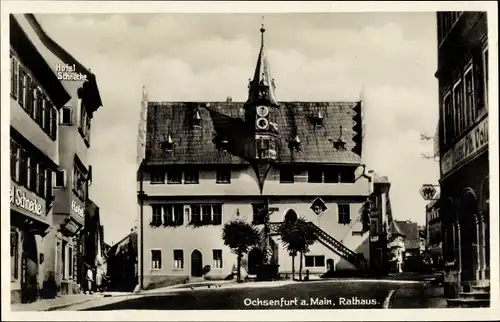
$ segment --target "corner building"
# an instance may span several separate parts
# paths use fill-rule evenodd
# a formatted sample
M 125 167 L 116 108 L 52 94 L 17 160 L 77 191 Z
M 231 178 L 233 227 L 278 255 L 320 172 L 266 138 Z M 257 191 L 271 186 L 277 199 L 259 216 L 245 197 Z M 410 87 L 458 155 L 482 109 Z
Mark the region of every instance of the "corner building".
M 33 14 L 15 14 L 15 18 L 24 30 L 28 30 L 27 36 L 48 63 L 48 71 L 57 77 L 64 76 L 62 80 L 58 81 L 66 93 L 65 100 L 61 105 L 57 114 L 58 136 L 56 147 L 58 154 L 58 170 L 54 173 L 51 183 L 53 187 L 51 224 L 52 228 L 44 238 L 44 257 L 43 282 L 41 295 L 45 297 L 54 297 L 57 293 L 68 294 L 79 292 L 76 283 L 76 254 L 77 234 L 83 228 L 85 207 L 88 197 L 88 190 L 91 183 L 91 168 L 87 155 L 90 144 L 91 121 L 94 113 L 102 104 L 97 85 L 95 75 L 86 68 L 62 47 L 47 35 Z M 68 81 L 64 79 L 74 75 L 80 75 L 80 80 Z M 62 72 L 64 67 L 72 67 L 70 71 Z M 41 97 L 35 91 L 35 97 Z
M 373 183 L 362 164 L 361 156 L 362 138 L 361 110 L 362 102 L 279 102 L 274 94 L 274 83 L 265 54 L 263 27 L 261 45 L 253 78 L 250 82 L 248 100 L 244 102 L 234 102 L 230 99 L 218 102 L 148 102 L 146 92 L 143 97 L 139 138 L 138 202 L 139 232 L 139 271 L 141 286 L 164 285 L 201 278 L 203 267 L 210 264 L 211 269 L 204 279 L 225 279 L 236 269 L 236 257 L 222 241 L 222 228 L 225 223 L 235 219 L 242 219 L 263 229 L 265 214 L 269 212 L 270 243 L 273 264 L 278 266 L 279 275 L 290 277 L 292 270 L 292 258 L 281 244 L 276 227 L 286 218 L 303 217 L 313 224 L 321 238 L 303 258 L 304 268 L 312 275 L 321 275 L 330 270 L 366 269 L 369 264 L 370 251 L 369 238 L 370 215 L 367 211 L 367 200 L 373 192 Z M 264 247 L 256 247 L 243 257 L 242 266 L 251 278 L 264 258 Z M 299 261 L 297 257 L 294 270 L 298 273 Z
M 58 147 L 60 136 L 58 129 L 57 115 L 70 96 L 51 69 L 50 62 L 40 53 L 47 49 L 30 27 L 23 24 L 18 18 L 11 15 L 10 20 L 10 172 L 11 179 L 10 192 L 10 260 L 11 302 L 16 303 L 21 302 L 25 303 L 36 301 L 44 279 L 44 269 L 47 264 L 43 248 L 48 244 L 47 235 L 51 230 L 53 215 L 53 174 L 59 170 L 59 151 Z
M 440 121 L 439 142 L 441 176 L 440 180 L 441 192 L 439 208 L 444 240 L 443 251 L 445 271 L 445 291 L 448 297 L 458 297 L 460 292 L 466 292 L 478 287 L 488 287 L 490 278 L 489 193 L 488 132 L 488 39 L 487 16 L 485 12 L 437 12 L 438 28 L 438 69 L 436 76 L 439 80 Z

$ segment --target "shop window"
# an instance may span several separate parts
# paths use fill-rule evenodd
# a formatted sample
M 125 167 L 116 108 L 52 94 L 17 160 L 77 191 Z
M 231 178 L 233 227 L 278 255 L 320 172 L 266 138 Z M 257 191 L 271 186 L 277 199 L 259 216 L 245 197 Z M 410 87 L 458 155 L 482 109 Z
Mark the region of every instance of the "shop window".
M 178 249 L 174 249 L 173 251 L 173 255 L 174 259 L 173 266 L 174 269 L 183 269 L 184 267 L 184 257 L 183 250 Z
M 156 270 L 160 270 L 162 269 L 162 265 L 161 250 L 151 250 L 151 269 Z
M 18 247 L 19 243 L 19 235 L 17 231 L 12 229 L 10 232 L 10 250 L 11 272 L 11 280 L 16 280 L 18 279 L 19 271 L 19 251 Z
M 222 268 L 223 264 L 222 257 L 222 250 L 218 249 L 214 249 L 213 252 L 213 268 Z

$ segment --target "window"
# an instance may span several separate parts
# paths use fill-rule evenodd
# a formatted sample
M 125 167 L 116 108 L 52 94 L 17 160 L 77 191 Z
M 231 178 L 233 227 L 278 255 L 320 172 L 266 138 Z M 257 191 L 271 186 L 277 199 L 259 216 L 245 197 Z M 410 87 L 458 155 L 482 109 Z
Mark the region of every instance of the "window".
M 213 252 L 213 268 L 221 268 L 223 267 L 222 256 L 222 250 L 218 249 L 214 249 Z
M 175 269 L 183 269 L 184 267 L 184 261 L 183 250 L 175 250 L 174 248 L 173 253 L 174 258 L 173 267 Z
M 452 139 L 454 130 L 453 108 L 452 106 L 451 95 L 449 91 L 444 97 L 443 102 L 443 111 L 444 115 L 443 119 L 444 137 L 444 143 Z
M 206 204 L 202 205 L 190 205 L 191 211 L 191 219 L 190 223 L 208 225 L 206 224 L 219 225 L 222 223 L 222 204 Z
M 465 119 L 463 103 L 463 89 L 461 85 L 461 79 L 454 84 L 453 90 L 453 99 L 455 118 L 455 131 L 454 136 L 461 133 L 465 127 Z
M 198 184 L 199 182 L 199 174 L 198 170 L 194 169 L 189 169 L 184 172 L 184 183 L 187 184 Z
M 90 132 L 91 120 L 87 112 L 84 102 L 80 98 L 79 103 L 80 101 L 80 114 L 79 131 L 82 136 L 82 137 L 87 144 L 88 146 L 90 143 Z
M 54 187 L 57 188 L 64 188 L 66 185 L 66 170 L 62 169 L 63 170 L 57 171 L 55 173 L 55 182 Z
M 350 215 L 350 205 L 348 204 L 339 204 L 338 207 L 338 223 L 341 224 L 348 224 L 351 222 Z
M 72 247 L 69 247 L 68 250 L 68 277 L 71 279 L 73 276 L 73 251 Z
M 203 205 L 202 208 L 202 222 L 205 223 L 209 223 L 211 220 L 212 211 L 212 207 L 209 205 Z
M 323 181 L 323 171 L 317 167 L 313 167 L 308 170 L 308 182 L 313 183 L 322 183 Z
M 19 74 L 19 65 L 16 58 L 15 57 L 11 55 L 11 96 L 15 99 L 17 99 L 18 95 Z
M 229 169 L 217 169 L 216 176 L 216 183 L 220 184 L 223 183 L 230 183 L 231 181 L 231 170 Z
M 305 267 L 325 267 L 325 256 L 323 255 L 306 255 L 305 258 Z
M 159 226 L 162 222 L 162 206 L 157 204 L 153 204 L 152 206 L 151 204 L 152 210 L 152 218 L 151 225 L 155 226 Z
M 265 224 L 266 214 L 266 208 L 264 203 L 254 203 L 256 204 L 252 204 L 253 212 L 253 219 L 252 223 L 255 225 Z
M 175 226 L 182 225 L 184 221 L 183 214 L 183 205 L 181 204 L 165 204 L 167 205 L 163 205 L 163 224 L 166 226 Z
M 167 183 L 170 184 L 181 184 L 182 182 L 182 171 L 176 170 L 177 169 L 172 169 L 167 171 Z
M 482 58 L 483 64 L 483 70 L 484 80 L 483 79 L 484 86 L 484 99 L 485 107 L 487 110 L 488 98 L 488 88 L 489 80 L 488 82 L 489 76 L 489 61 L 488 48 L 485 48 L 483 52 L 483 60 Z
M 18 240 L 19 240 L 18 233 L 16 230 L 11 229 L 10 234 L 10 244 L 11 276 L 11 280 L 17 280 L 19 271 L 18 268 L 19 263 L 19 259 Z
M 57 110 L 44 91 L 27 71 L 14 56 L 11 56 L 11 97 L 17 100 L 19 104 L 25 111 L 53 141 L 57 136 L 57 126 L 56 124 Z
M 61 259 L 62 264 L 61 269 L 61 275 L 63 279 L 67 279 L 67 265 L 68 267 L 66 260 L 67 262 L 67 252 L 66 254 L 67 248 L 67 241 L 63 240 L 62 242 Z
M 330 167 L 326 167 L 324 171 L 324 182 L 327 183 L 340 183 L 341 181 L 341 173 L 338 169 L 337 167 L 331 166 Z
M 474 107 L 475 99 L 474 88 L 473 67 L 472 62 L 470 66 L 466 71 L 464 75 L 465 97 L 465 122 L 467 128 L 473 124 L 475 119 L 475 105 Z
M 280 183 L 293 183 L 294 181 L 294 173 L 292 167 L 284 167 L 280 169 Z
M 222 223 L 222 205 L 218 204 L 220 205 L 213 205 L 212 208 L 213 214 L 212 223 L 215 225 L 221 225 Z
M 165 182 L 165 173 L 163 169 L 152 169 L 151 172 L 151 184 L 164 184 Z
M 40 162 L 30 153 L 22 148 L 16 141 L 11 138 L 10 145 L 11 168 L 10 168 L 12 180 L 18 183 L 39 196 L 45 198 L 52 196 L 52 170 Z
M 201 209 L 200 205 L 191 205 L 191 223 L 197 223 L 201 222 Z
M 151 250 L 151 269 L 155 270 L 159 270 L 162 269 L 162 265 L 161 250 Z
M 86 200 L 87 194 L 87 187 L 86 182 L 87 180 L 85 170 L 75 162 L 74 166 L 73 175 L 73 191 L 82 201 Z
M 60 124 L 65 125 L 72 125 L 72 111 L 71 107 L 62 107 L 59 112 L 60 114 Z
M 339 182 L 344 183 L 354 183 L 355 181 L 355 169 L 354 169 L 350 167 L 341 167 L 338 172 L 339 178 Z

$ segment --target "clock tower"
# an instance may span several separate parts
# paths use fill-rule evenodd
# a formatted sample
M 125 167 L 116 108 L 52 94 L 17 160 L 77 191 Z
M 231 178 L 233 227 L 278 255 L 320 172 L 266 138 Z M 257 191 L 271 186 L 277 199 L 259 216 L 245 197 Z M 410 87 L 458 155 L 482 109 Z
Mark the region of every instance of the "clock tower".
M 260 30 L 261 34 L 261 46 L 253 79 L 249 83 L 249 91 L 248 98 L 245 104 L 245 122 L 254 128 L 255 138 L 252 153 L 255 159 L 263 161 L 271 161 L 277 159 L 277 147 L 279 131 L 279 105 L 276 99 L 274 90 L 275 90 L 274 80 L 271 76 L 269 65 L 265 54 L 264 39 L 264 34 L 266 30 L 263 24 Z

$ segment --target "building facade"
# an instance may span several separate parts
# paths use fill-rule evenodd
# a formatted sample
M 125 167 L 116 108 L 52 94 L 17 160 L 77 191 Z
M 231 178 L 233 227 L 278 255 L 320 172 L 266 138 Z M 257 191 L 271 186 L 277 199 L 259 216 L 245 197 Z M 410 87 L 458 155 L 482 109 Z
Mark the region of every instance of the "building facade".
M 128 235 L 121 240 L 110 247 L 106 253 L 106 261 L 105 265 L 106 269 L 106 278 L 107 276 L 106 286 L 108 290 L 117 291 L 123 291 L 130 292 L 134 290 L 138 284 L 138 238 L 137 229 L 135 226 Z
M 93 290 L 99 288 L 102 283 L 102 267 L 104 259 L 103 253 L 104 251 L 104 231 L 103 227 L 100 223 L 100 209 L 91 199 L 87 200 L 84 215 L 84 226 L 77 236 L 78 237 L 77 244 L 75 248 L 77 261 L 76 270 L 77 277 L 76 282 L 85 290 L 87 283 L 87 271 L 90 267 L 93 273 L 94 286 Z
M 244 220 L 264 229 L 265 215 L 269 213 L 270 244 L 274 259 L 281 275 L 292 273 L 292 258 L 283 247 L 276 231 L 277 225 L 286 218 L 303 217 L 314 225 L 321 238 L 304 257 L 304 269 L 315 275 L 321 275 L 329 270 L 366 269 L 369 264 L 369 217 L 366 213 L 366 204 L 373 191 L 373 181 L 362 165 L 361 152 L 362 139 L 361 102 L 278 102 L 274 94 L 274 84 L 264 50 L 264 29 L 262 28 L 262 43 L 254 76 L 249 85 L 249 93 L 247 102 L 234 102 L 230 99 L 219 102 L 148 102 L 146 92 L 143 97 L 139 138 L 139 152 L 138 191 L 140 283 L 144 289 L 153 285 L 175 283 L 201 277 L 204 265 L 210 265 L 211 270 L 203 277 L 209 279 L 224 279 L 231 275 L 237 258 L 222 241 L 222 226 L 233 219 Z M 264 255 L 264 250 L 256 246 L 243 259 L 244 270 L 250 275 L 254 275 Z
M 33 14 L 17 14 L 13 16 L 26 32 L 27 36 L 47 62 L 51 73 L 55 75 L 66 92 L 65 101 L 54 118 L 58 124 L 57 152 L 59 169 L 53 175 L 51 182 L 53 189 L 53 195 L 51 223 L 52 228 L 45 237 L 44 248 L 43 296 L 52 297 L 59 292 L 64 294 L 78 292 L 76 285 L 76 250 L 76 235 L 83 226 L 85 205 L 88 197 L 88 188 L 91 182 L 91 167 L 88 160 L 87 154 L 90 144 L 91 121 L 94 113 L 102 104 L 94 75 L 63 48 L 48 36 Z M 43 100 L 44 94 L 34 89 L 32 98 L 37 102 Z
M 437 12 L 438 30 L 438 69 L 436 76 L 439 81 L 440 122 L 439 143 L 441 176 L 440 183 L 440 215 L 443 228 L 445 276 L 445 291 L 448 296 L 457 297 L 459 293 L 477 284 L 489 285 L 489 184 L 488 139 L 488 41 L 487 15 L 485 12 Z
M 425 246 L 426 252 L 432 260 L 432 266 L 436 269 L 442 269 L 443 265 L 443 256 L 442 247 L 443 243 L 442 232 L 442 226 L 440 216 L 439 200 L 439 195 L 435 199 L 426 205 L 426 235 L 425 233 L 426 241 Z
M 44 267 L 48 264 L 44 254 L 44 247 L 51 229 L 53 213 L 53 177 L 55 172 L 59 170 L 59 148 L 60 133 L 57 118 L 59 111 L 70 98 L 69 94 L 61 84 L 46 58 L 40 52 L 47 50 L 29 27 L 21 23 L 18 18 L 10 15 L 10 61 L 11 67 L 10 114 L 10 161 L 11 165 L 10 208 L 11 302 L 31 302 L 37 299 L 44 280 Z

